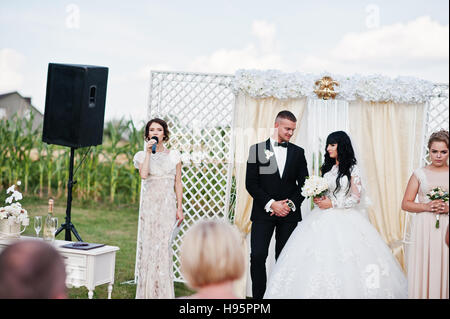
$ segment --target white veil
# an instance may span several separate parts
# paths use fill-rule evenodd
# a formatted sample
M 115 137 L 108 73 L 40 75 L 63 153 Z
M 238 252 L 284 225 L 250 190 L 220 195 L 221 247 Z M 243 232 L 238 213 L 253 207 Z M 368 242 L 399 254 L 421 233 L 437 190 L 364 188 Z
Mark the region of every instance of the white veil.
M 361 153 L 359 150 L 359 146 L 348 132 L 346 132 L 350 139 L 354 152 L 355 157 L 357 161 L 357 166 L 358 166 L 361 183 L 360 202 L 356 207 L 363 213 L 366 218 L 368 218 L 368 211 L 370 206 L 372 206 L 372 202 L 370 198 L 370 191 L 368 185 L 368 181 L 365 164 L 362 160 Z

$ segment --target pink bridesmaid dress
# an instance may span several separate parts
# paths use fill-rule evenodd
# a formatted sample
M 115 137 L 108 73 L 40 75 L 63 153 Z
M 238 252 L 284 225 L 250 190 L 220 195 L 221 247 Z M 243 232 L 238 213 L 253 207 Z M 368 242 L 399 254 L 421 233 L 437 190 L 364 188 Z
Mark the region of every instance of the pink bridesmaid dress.
M 449 299 L 449 248 L 445 242 L 445 237 L 449 222 L 449 218 L 448 214 L 440 214 L 439 219 L 439 228 L 436 228 L 436 214 L 429 212 L 415 213 L 411 229 L 411 239 L 412 243 L 408 250 L 407 269 L 408 267 L 408 296 L 412 299 Z M 418 193 L 418 199 L 420 203 L 426 203 L 430 201 L 426 195 L 431 189 L 439 186 L 449 191 L 449 172 L 435 172 L 425 167 L 414 170 L 414 174 L 420 182 Z

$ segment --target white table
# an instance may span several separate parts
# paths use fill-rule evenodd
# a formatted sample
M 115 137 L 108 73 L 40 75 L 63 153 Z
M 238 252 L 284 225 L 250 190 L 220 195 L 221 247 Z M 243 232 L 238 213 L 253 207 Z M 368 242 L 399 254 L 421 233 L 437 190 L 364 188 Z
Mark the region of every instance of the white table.
M 113 246 L 105 246 L 88 250 L 82 250 L 66 248 L 61 248 L 61 246 L 71 243 L 70 241 L 55 240 L 52 244 L 64 258 L 66 267 L 66 284 L 68 288 L 85 286 L 88 290 L 88 298 L 93 299 L 94 290 L 96 286 L 108 283 L 108 298 L 110 300 L 114 282 L 115 266 L 115 256 L 120 247 Z M 0 239 L 0 251 L 17 240 L 43 240 L 34 237 L 22 236 L 18 239 Z

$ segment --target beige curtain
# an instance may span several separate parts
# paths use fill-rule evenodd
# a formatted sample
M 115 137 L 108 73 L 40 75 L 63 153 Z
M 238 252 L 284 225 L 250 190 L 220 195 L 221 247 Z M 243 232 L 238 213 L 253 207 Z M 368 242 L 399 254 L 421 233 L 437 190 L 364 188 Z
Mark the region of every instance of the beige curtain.
M 365 170 L 368 191 L 372 204 L 369 210 L 369 218 L 391 249 L 405 271 L 404 252 L 401 242 L 403 231 L 405 215 L 401 210 L 401 203 L 407 183 L 413 170 L 419 166 L 421 153 L 424 109 L 424 104 L 403 104 L 356 101 L 349 104 L 349 131 L 355 144 L 357 144 L 361 158 L 360 163 Z
M 243 246 L 246 251 L 246 256 L 249 257 L 248 248 L 246 242 L 246 237 L 251 228 L 250 213 L 251 215 L 252 199 L 245 187 L 246 161 L 247 161 L 249 149 L 251 145 L 268 139 L 273 134 L 274 121 L 277 114 L 283 110 L 289 110 L 297 117 L 297 128 L 291 141 L 295 141 L 299 126 L 306 107 L 306 98 L 296 99 L 281 100 L 274 98 L 255 99 L 243 93 L 239 93 L 235 102 L 234 131 L 235 159 L 234 172 L 236 179 L 236 204 L 234 222 L 241 232 Z M 246 284 L 247 274 L 245 274 L 242 279 L 235 283 L 235 292 L 242 298 L 246 298 Z M 249 261 L 247 258 L 247 267 Z

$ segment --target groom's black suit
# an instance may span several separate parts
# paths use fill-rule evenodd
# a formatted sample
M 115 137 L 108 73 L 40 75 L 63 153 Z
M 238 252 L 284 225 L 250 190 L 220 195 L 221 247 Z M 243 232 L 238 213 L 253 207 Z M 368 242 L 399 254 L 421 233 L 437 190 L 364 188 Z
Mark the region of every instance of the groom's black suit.
M 253 198 L 253 203 L 251 217 L 252 224 L 251 237 L 250 272 L 251 270 L 253 298 L 262 298 L 266 288 L 266 269 L 265 264 L 271 239 L 274 229 L 276 229 L 275 236 L 276 241 L 275 256 L 277 258 L 295 227 L 302 217 L 300 207 L 304 198 L 301 194 L 301 189 L 308 174 L 307 165 L 303 149 L 288 142 L 285 166 L 281 178 L 272 145 L 269 140 L 251 146 L 247 163 L 246 180 L 246 189 Z M 289 199 L 294 203 L 296 210 L 291 210 L 287 216 L 283 217 L 273 215 L 265 210 L 265 206 L 272 199 L 276 201 Z M 267 152 L 273 152 L 272 156 Z

